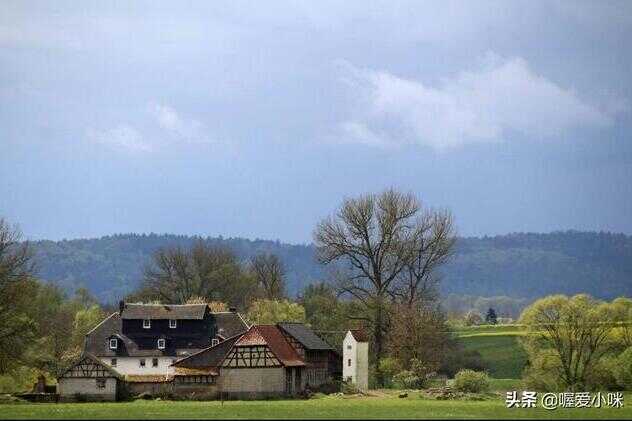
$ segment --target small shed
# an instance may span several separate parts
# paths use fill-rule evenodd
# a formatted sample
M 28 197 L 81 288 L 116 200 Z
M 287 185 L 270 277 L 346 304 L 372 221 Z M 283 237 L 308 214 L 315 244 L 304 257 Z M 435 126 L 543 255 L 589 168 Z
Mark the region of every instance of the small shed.
M 116 370 L 103 364 L 97 358 L 90 354 L 85 353 L 57 379 L 58 385 L 57 391 L 61 401 L 115 401 L 117 398 L 117 393 L 122 377 Z

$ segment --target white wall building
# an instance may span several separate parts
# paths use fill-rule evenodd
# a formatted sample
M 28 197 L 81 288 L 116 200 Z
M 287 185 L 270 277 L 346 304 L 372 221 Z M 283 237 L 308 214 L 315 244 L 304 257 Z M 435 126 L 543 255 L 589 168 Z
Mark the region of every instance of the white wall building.
M 343 342 L 343 380 L 352 382 L 361 391 L 368 391 L 368 370 L 369 368 L 368 353 L 369 344 L 367 335 L 362 330 L 349 330 L 346 335 Z

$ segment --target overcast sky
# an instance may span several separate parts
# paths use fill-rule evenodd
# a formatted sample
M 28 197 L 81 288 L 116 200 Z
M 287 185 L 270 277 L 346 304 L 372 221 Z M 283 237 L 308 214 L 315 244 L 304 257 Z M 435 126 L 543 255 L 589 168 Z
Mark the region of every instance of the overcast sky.
M 601 230 L 632 233 L 632 2 L 523 1 L 397 2 L 389 1 L 229 2 L 61 2 L 47 2 L 0 2 L 0 215 L 19 225 L 27 237 L 53 239 L 87 237 L 126 232 L 148 232 L 238 236 L 308 243 L 316 222 L 334 211 L 344 197 L 391 187 L 416 193 L 427 206 L 451 208 L 462 236 L 525 231 L 547 232 L 562 229 Z

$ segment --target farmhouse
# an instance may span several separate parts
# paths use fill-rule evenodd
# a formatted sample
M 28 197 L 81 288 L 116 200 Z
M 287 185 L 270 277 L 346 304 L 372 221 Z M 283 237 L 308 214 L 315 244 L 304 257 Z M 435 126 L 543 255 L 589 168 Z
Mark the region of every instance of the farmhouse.
M 132 394 L 165 392 L 180 395 L 189 395 L 193 393 L 211 398 L 252 398 L 295 395 L 341 376 L 340 354 L 302 323 L 249 326 L 237 311 L 211 312 L 206 304 L 192 305 L 161 305 L 131 304 L 120 302 L 119 312 L 111 315 L 86 335 L 85 347 L 81 359 L 58 379 L 58 392 L 62 400 L 88 399 L 93 400 L 114 400 L 124 389 Z

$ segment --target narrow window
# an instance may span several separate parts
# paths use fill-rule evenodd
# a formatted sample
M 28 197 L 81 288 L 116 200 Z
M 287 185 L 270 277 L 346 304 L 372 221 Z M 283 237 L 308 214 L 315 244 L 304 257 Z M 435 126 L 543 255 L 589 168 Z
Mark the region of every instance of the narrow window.
M 146 366 L 146 360 L 144 359 L 140 359 L 139 361 L 139 365 L 142 369 L 143 368 Z
M 158 339 L 157 344 L 158 349 L 163 350 L 165 349 L 165 339 Z
M 176 328 L 177 326 L 177 320 L 174 319 L 170 319 L 169 322 L 169 327 L 172 328 Z
M 112 367 L 116 367 L 117 365 L 117 360 L 116 358 L 112 358 L 111 361 L 111 365 Z
M 148 329 L 152 328 L 151 327 L 151 320 L 149 319 L 144 319 L 143 322 L 143 328 Z
M 113 350 L 116 350 L 118 346 L 118 339 L 114 338 L 113 338 L 109 340 L 109 348 Z
M 96 387 L 99 389 L 104 389 L 106 386 L 106 379 L 101 378 L 97 378 L 99 379 L 96 379 Z
M 158 358 L 153 358 L 152 361 L 152 367 L 158 367 Z
M 350 368 L 351 364 L 351 359 L 348 359 L 348 365 Z
M 214 346 L 219 344 L 219 339 L 213 338 L 211 341 L 211 345 Z

